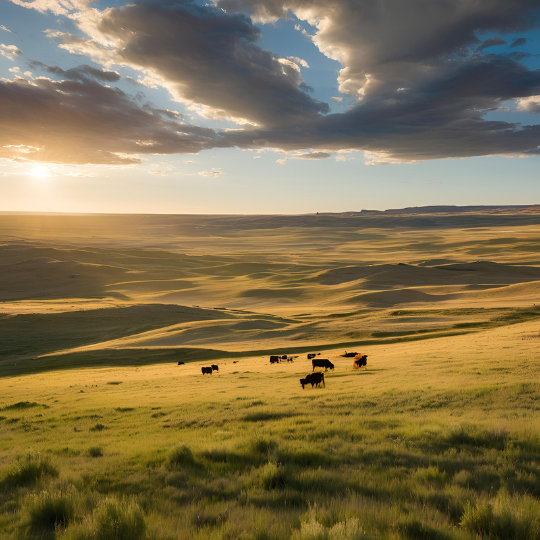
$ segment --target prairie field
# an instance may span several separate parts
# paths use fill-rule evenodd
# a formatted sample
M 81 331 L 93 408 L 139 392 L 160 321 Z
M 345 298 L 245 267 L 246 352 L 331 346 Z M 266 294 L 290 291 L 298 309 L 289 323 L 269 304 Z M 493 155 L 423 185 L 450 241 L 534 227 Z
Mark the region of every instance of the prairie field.
M 121 539 L 312 540 L 404 539 L 540 539 L 540 216 L 535 209 L 489 210 L 294 216 L 136 216 L 0 215 L 0 538 L 59 540 Z M 325 387 L 301 386 L 299 380 L 313 371 L 306 353 L 318 353 L 336 366 L 325 373 Z M 353 370 L 353 359 L 341 356 L 346 350 L 368 354 L 368 366 Z M 270 354 L 295 355 L 294 362 L 269 363 Z M 201 367 L 220 366 L 212 375 L 202 375 Z

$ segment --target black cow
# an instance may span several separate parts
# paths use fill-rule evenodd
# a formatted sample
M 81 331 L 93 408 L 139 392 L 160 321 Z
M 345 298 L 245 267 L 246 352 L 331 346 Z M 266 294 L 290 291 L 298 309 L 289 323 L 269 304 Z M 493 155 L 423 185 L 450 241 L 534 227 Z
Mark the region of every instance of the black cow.
M 308 353 L 307 356 L 308 360 L 310 360 L 314 358 L 318 355 L 320 355 L 320 353 Z
M 305 378 L 301 379 L 300 380 L 300 385 L 301 383 L 303 390 L 305 385 L 310 384 L 311 384 L 312 388 L 317 385 L 319 388 L 322 381 L 323 387 L 325 386 L 324 377 L 324 373 L 318 373 L 320 372 L 316 373 L 308 374 Z
M 179 365 L 183 365 L 186 364 L 182 361 L 179 361 L 178 364 Z
M 280 361 L 280 357 L 276 355 L 272 355 L 271 357 L 270 355 L 270 363 L 272 364 L 281 362 Z
M 340 356 L 345 357 L 355 357 L 359 354 L 356 352 L 346 352 Z
M 312 362 L 313 372 L 316 367 L 320 367 L 325 369 L 326 372 L 329 367 L 329 369 L 334 370 L 334 364 L 332 363 L 327 359 L 313 359 Z
M 218 365 L 211 365 L 212 372 L 213 371 L 219 371 L 219 369 Z
M 354 361 L 353 366 L 354 369 L 358 369 L 362 367 L 367 365 L 367 355 L 362 355 L 360 354 L 356 356 Z
M 212 367 L 202 367 L 201 370 L 203 375 L 208 374 L 212 374 L 213 370 Z
M 281 356 L 281 360 L 287 360 L 288 356 L 286 354 Z

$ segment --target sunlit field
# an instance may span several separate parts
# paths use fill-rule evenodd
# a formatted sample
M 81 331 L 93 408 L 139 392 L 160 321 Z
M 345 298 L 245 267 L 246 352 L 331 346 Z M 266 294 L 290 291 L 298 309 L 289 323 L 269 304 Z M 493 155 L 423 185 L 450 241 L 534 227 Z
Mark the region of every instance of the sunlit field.
M 436 216 L 401 229 L 381 220 L 292 229 L 261 222 L 220 227 L 155 224 L 142 235 L 133 224 L 108 236 L 98 222 L 71 221 L 69 231 L 51 218 L 36 226 L 35 218 L 0 216 L 2 239 L 0 402 L 0 536 L 13 539 L 204 539 L 315 540 L 477 538 L 540 539 L 540 326 L 540 260 L 535 216 Z M 325 373 L 325 387 L 302 389 L 298 380 L 313 371 L 307 352 L 318 353 L 336 366 Z M 353 370 L 353 359 L 340 356 L 347 350 L 368 354 L 367 367 Z M 297 355 L 292 363 L 269 364 L 270 353 Z M 200 369 L 213 364 L 220 369 L 204 377 Z

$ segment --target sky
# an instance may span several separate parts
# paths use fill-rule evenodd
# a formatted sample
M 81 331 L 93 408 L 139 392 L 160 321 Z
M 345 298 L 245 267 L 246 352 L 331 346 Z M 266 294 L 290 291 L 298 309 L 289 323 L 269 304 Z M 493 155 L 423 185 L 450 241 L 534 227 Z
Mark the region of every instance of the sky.
M 176 1 L 0 0 L 0 211 L 143 213 L 219 213 L 223 214 L 336 212 L 446 204 L 540 204 L 540 0 L 246 0 Z

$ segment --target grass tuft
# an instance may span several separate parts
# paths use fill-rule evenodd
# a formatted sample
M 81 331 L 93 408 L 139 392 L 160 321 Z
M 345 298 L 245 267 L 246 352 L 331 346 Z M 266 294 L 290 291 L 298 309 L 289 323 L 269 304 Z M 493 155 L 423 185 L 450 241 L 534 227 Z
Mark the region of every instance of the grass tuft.
M 1 410 L 23 410 L 31 408 L 36 407 L 42 406 L 42 405 L 39 404 L 35 402 L 23 401 L 21 401 L 5 407 Z M 43 406 L 44 407 L 48 408 L 47 406 Z
M 511 497 L 502 489 L 497 497 L 493 502 L 471 504 L 471 502 L 466 502 L 461 522 L 461 526 L 473 535 L 479 538 L 486 538 L 500 540 L 514 539 L 525 540 L 540 540 L 540 501 L 524 496 L 517 496 Z
M 358 519 L 352 518 L 335 524 L 331 527 L 326 527 L 322 524 L 318 522 L 312 510 L 309 521 L 301 523 L 301 528 L 293 533 L 292 540 L 368 540 L 362 525 Z
M 146 538 L 146 523 L 142 511 L 136 503 L 116 498 L 108 498 L 100 502 L 89 519 L 68 528 L 61 540 L 142 540 Z
M 258 469 L 257 473 L 259 486 L 265 490 L 283 489 L 286 485 L 286 470 L 283 465 L 270 462 Z
M 94 446 L 89 448 L 88 451 L 89 456 L 93 458 L 101 457 L 103 456 L 103 452 L 102 448 L 98 446 Z
M 190 448 L 185 445 L 182 445 L 171 452 L 168 463 L 170 468 L 185 466 L 191 466 L 195 464 L 195 460 L 192 452 Z
M 27 523 L 28 529 L 34 533 L 49 532 L 59 528 L 66 528 L 69 523 L 73 521 L 75 514 L 75 506 L 72 494 L 68 492 L 50 492 L 44 491 L 36 495 L 33 495 L 28 507 L 28 521 Z
M 58 470 L 52 465 L 48 459 L 39 455 L 27 455 L 24 459 L 18 460 L 9 468 L 1 483 L 8 487 L 13 488 L 33 484 L 45 476 L 58 477 Z

